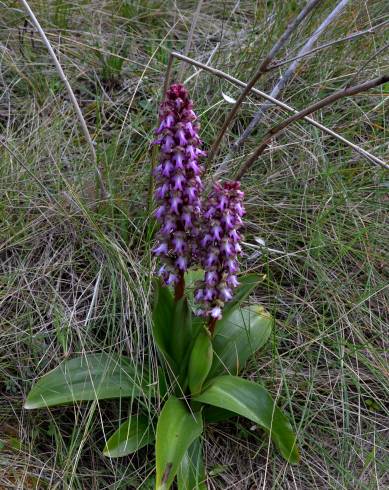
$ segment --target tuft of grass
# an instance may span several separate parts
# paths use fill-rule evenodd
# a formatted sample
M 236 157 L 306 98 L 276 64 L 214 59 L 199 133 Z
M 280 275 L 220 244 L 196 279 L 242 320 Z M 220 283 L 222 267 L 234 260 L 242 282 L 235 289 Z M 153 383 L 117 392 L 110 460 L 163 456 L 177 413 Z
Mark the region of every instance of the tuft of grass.
M 153 452 L 146 448 L 132 456 L 112 461 L 101 454 L 106 439 L 136 406 L 123 399 L 27 413 L 22 408 L 24 397 L 34 380 L 65 358 L 81 352 L 122 352 L 152 372 L 157 383 L 156 358 L 150 334 L 151 278 L 156 264 L 149 254 L 154 236 L 147 206 L 151 154 L 150 147 L 169 50 L 184 50 L 197 2 L 134 2 L 113 0 L 92 2 L 30 2 L 56 51 L 78 99 L 92 137 L 110 197 L 102 202 L 95 193 L 96 184 L 90 154 L 65 90 L 38 35 L 33 31 L 17 1 L 7 5 L 0 20 L 0 137 L 7 147 L 0 145 L 0 393 L 0 488 L 152 489 Z M 207 429 L 206 458 L 209 487 L 223 489 L 275 488 L 380 490 L 388 487 L 387 330 L 387 174 L 304 121 L 290 126 L 241 182 L 247 197 L 244 270 L 266 273 L 266 279 L 255 293 L 255 301 L 263 304 L 277 319 L 271 343 L 248 365 L 247 376 L 264 382 L 290 417 L 301 441 L 302 463 L 291 468 L 273 453 L 266 436 L 241 419 Z M 230 1 L 203 2 L 188 55 L 247 81 L 257 68 L 259 62 L 304 2 Z M 361 76 L 366 80 L 388 69 L 386 53 L 373 56 L 385 43 L 385 30 L 334 46 L 305 59 L 281 98 L 298 109 L 346 84 L 371 57 Z M 314 117 L 382 159 L 388 160 L 387 87 L 337 102 Z M 205 146 L 210 147 L 230 107 L 221 92 L 236 98 L 240 89 L 188 66 L 183 74 L 200 115 Z M 377 24 L 388 18 L 386 0 L 351 2 L 337 21 L 320 39 L 324 43 Z M 270 127 L 286 115 L 275 107 L 229 163 L 231 176 Z M 281 57 L 291 59 L 334 3 L 325 1 L 296 32 Z M 228 152 L 228 146 L 241 134 L 262 101 L 250 96 L 227 133 L 217 165 Z M 283 68 L 264 76 L 260 88 L 269 91 Z M 148 405 L 151 414 L 159 410 L 159 400 Z

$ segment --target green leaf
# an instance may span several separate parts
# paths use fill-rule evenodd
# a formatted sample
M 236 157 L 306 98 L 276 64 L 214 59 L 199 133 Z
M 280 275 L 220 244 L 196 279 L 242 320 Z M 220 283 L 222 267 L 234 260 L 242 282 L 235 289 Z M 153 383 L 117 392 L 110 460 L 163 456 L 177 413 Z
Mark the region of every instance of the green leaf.
M 153 322 L 153 338 L 160 352 L 164 356 L 165 360 L 169 363 L 171 368 L 176 372 L 176 366 L 171 355 L 171 335 L 174 319 L 174 303 L 172 295 L 169 289 L 163 286 L 161 281 L 155 281 L 156 287 L 154 305 L 152 318 Z
M 213 353 L 212 341 L 209 333 L 207 329 L 203 328 L 199 333 L 196 339 L 189 359 L 188 378 L 189 388 L 192 394 L 196 394 L 201 392 L 202 386 L 207 377 L 212 365 Z
M 146 445 L 154 441 L 154 434 L 148 418 L 142 415 L 130 416 L 126 422 L 124 422 L 108 440 L 103 451 L 104 455 L 113 458 L 125 456 L 134 452 Z
M 240 285 L 234 290 L 234 294 L 233 298 L 230 302 L 226 303 L 223 309 L 223 317 L 226 317 L 238 307 L 249 295 L 257 285 L 257 284 L 263 280 L 263 276 L 256 274 L 248 274 L 244 276 L 239 276 Z
M 157 424 L 156 439 L 156 490 L 162 490 L 169 489 L 177 472 L 185 453 L 195 439 L 201 435 L 203 428 L 202 418 L 200 413 L 193 414 L 188 409 L 184 402 L 172 396 L 165 404 L 162 410 Z
M 125 358 L 104 353 L 91 354 L 65 361 L 37 381 L 30 391 L 24 406 L 27 409 L 43 408 L 78 401 L 98 400 L 123 397 L 136 397 L 144 393 L 147 387 L 142 388 L 137 378 L 136 369 Z
M 274 402 L 268 393 L 262 386 L 238 377 L 225 375 L 212 379 L 202 394 L 193 399 L 197 401 L 226 409 L 234 412 L 256 423 L 261 427 L 269 432 L 273 441 L 276 445 L 285 459 L 291 463 L 297 463 L 299 459 L 299 455 L 296 443 L 296 437 L 287 418 L 276 406 Z
M 194 269 L 196 270 L 191 269 L 186 272 L 184 278 L 185 276 L 185 287 L 186 295 L 189 300 L 190 304 L 193 306 L 194 301 L 193 300 L 194 293 L 196 286 L 196 282 L 199 281 L 203 280 L 204 278 L 205 271 L 202 269 Z
M 226 372 L 233 374 L 238 374 L 240 370 L 244 367 L 248 359 L 252 355 L 264 345 L 270 334 L 274 322 L 272 317 L 259 305 L 253 305 L 248 308 L 237 309 L 217 322 L 215 336 L 213 340 L 213 345 L 214 353 L 213 364 L 208 377 L 210 378 Z
M 202 412 L 205 423 L 216 423 L 228 420 L 234 417 L 236 417 L 236 413 L 214 406 L 208 405 L 203 408 Z
M 170 333 L 171 345 L 170 349 L 171 355 L 175 361 L 176 365 L 180 367 L 180 371 L 186 370 L 186 366 L 183 366 L 184 361 L 188 354 L 188 348 L 192 340 L 192 314 L 187 299 L 183 296 L 174 306 L 174 316 L 173 323 L 170 328 Z
M 202 444 L 200 436 L 191 445 L 186 452 L 183 458 L 177 474 L 177 482 L 178 490 L 207 490 L 205 482 L 205 472 L 202 455 Z

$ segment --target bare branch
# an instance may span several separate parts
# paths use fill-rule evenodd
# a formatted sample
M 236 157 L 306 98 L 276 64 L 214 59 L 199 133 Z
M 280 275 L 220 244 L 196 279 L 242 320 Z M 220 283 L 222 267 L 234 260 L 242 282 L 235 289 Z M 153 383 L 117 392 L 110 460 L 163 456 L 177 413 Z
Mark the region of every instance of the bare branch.
M 194 32 L 200 13 L 203 2 L 203 0 L 198 0 L 198 2 L 196 10 L 194 13 L 191 24 L 190 29 L 184 50 L 184 55 L 188 55 L 189 53 L 193 38 Z M 182 79 L 184 75 L 184 65 L 182 65 L 179 75 L 179 80 L 183 80 Z
M 99 182 L 100 192 L 104 199 L 108 196 L 100 170 L 97 163 L 97 158 L 95 148 L 84 118 L 71 86 L 52 47 L 46 35 L 26 0 L 20 0 L 30 17 L 33 24 L 38 31 L 52 59 L 57 71 L 67 90 L 76 113 L 81 127 L 91 152 L 98 181 Z
M 351 87 L 347 87 L 336 92 L 321 100 L 314 103 L 298 113 L 291 116 L 279 124 L 270 129 L 257 149 L 253 154 L 244 164 L 238 172 L 236 176 L 236 180 L 240 180 L 244 174 L 248 171 L 253 164 L 265 150 L 273 138 L 280 133 L 290 124 L 295 121 L 302 119 L 309 114 L 329 105 L 341 98 L 354 95 L 358 93 L 366 91 L 389 81 L 389 74 L 379 77 Z M 384 164 L 385 168 L 389 169 L 389 164 Z
M 210 165 L 214 156 L 216 155 L 223 137 L 229 125 L 236 114 L 243 101 L 254 85 L 267 70 L 267 68 L 277 54 L 283 47 L 298 26 L 316 6 L 321 0 L 310 0 L 295 19 L 289 24 L 284 32 L 275 44 L 261 64 L 258 70 L 246 86 L 230 111 L 227 115 L 225 120 L 208 155 L 208 165 Z
M 281 91 L 295 72 L 300 62 L 301 57 L 310 51 L 315 42 L 324 31 L 341 12 L 349 1 L 350 0 L 341 0 L 328 16 L 314 32 L 299 52 L 298 55 L 299 59 L 295 60 L 281 77 L 271 92 L 271 97 L 277 97 Z M 262 119 L 264 115 L 273 104 L 264 104 L 254 116 L 248 126 L 240 137 L 232 146 L 232 151 L 236 151 L 241 144 L 245 141 Z
M 325 126 L 313 119 L 305 116 L 303 119 L 312 125 L 342 142 L 351 148 L 371 162 L 378 165 L 385 167 L 388 165 L 383 161 L 357 145 L 351 142 L 331 129 Z M 220 70 L 187 57 L 177 52 L 172 52 L 171 56 L 185 62 L 189 63 L 218 77 L 226 80 L 238 86 L 246 87 L 246 83 Z M 300 112 L 285 103 L 269 95 L 264 92 L 252 87 L 251 91 L 269 101 L 273 104 L 278 106 L 290 112 L 296 113 Z
M 297 60 L 308 57 L 308 56 L 322 50 L 347 41 L 352 41 L 358 38 L 367 34 L 373 34 L 379 29 L 389 24 L 389 21 L 385 21 L 365 30 L 356 32 L 347 36 L 328 42 L 317 47 L 303 54 L 298 55 L 294 57 L 279 62 L 275 64 L 270 65 L 266 70 L 268 72 Z

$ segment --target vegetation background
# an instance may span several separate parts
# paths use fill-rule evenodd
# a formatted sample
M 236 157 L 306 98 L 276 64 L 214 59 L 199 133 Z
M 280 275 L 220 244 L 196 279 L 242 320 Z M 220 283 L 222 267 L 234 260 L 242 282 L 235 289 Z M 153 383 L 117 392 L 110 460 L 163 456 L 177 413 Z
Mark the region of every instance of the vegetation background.
M 148 205 L 151 144 L 169 50 L 184 51 L 198 2 L 142 0 L 47 1 L 31 0 L 32 7 L 55 50 L 75 92 L 93 138 L 109 196 L 101 201 L 95 191 L 95 175 L 90 153 L 67 94 L 47 52 L 19 1 L 0 2 L 0 445 L 0 489 L 152 489 L 153 451 L 145 448 L 135 455 L 112 461 L 100 454 L 105 440 L 133 408 L 126 399 L 29 412 L 22 409 L 25 396 L 35 379 L 72 354 L 97 351 L 122 352 L 153 370 L 156 360 L 150 334 L 151 279 L 156 265 L 150 254 L 153 238 Z M 300 439 L 302 463 L 292 468 L 281 459 L 258 430 L 242 419 L 208 428 L 205 448 L 208 483 L 210 489 L 388 489 L 388 382 L 387 233 L 388 173 L 314 127 L 302 121 L 289 126 L 242 181 L 247 197 L 244 270 L 264 273 L 264 279 L 254 297 L 277 318 L 271 343 L 248 365 L 247 377 L 263 381 L 289 415 Z M 188 55 L 246 81 L 305 2 L 301 0 L 205 0 L 197 19 Z M 388 28 L 383 27 L 354 39 L 334 44 L 305 58 L 279 98 L 298 109 L 345 86 L 354 76 L 360 82 L 388 71 Z M 384 160 L 388 161 L 388 85 L 345 99 L 315 114 L 314 118 Z M 174 62 L 175 79 L 179 70 L 193 97 L 202 125 L 201 135 L 208 149 L 240 89 L 195 67 Z M 387 0 L 351 0 L 315 46 L 371 28 L 389 19 Z M 337 2 L 324 0 L 296 31 L 278 59 L 291 59 Z M 263 102 L 257 95 L 247 99 L 225 138 L 215 169 Z M 243 162 L 269 127 L 287 115 L 274 107 L 228 164 L 228 176 Z M 285 66 L 263 76 L 257 88 L 270 92 Z M 158 402 L 149 411 L 159 411 Z

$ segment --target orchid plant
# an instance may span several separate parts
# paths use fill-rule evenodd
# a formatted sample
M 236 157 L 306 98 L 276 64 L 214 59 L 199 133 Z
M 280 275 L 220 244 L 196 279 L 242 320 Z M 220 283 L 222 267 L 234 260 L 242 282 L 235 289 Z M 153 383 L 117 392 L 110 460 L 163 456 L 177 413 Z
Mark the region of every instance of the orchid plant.
M 153 252 L 161 263 L 155 285 L 155 302 L 153 312 L 153 336 L 159 355 L 158 384 L 123 356 L 115 358 L 105 353 L 93 354 L 67 360 L 39 380 L 29 393 L 25 405 L 28 409 L 48 407 L 73 402 L 126 397 L 137 400 L 138 412 L 131 415 L 106 442 L 104 454 L 111 458 L 124 456 L 155 442 L 156 473 L 154 486 L 159 490 L 170 488 L 175 480 L 179 490 L 206 489 L 206 474 L 202 456 L 202 442 L 206 425 L 238 416 L 244 417 L 255 423 L 267 433 L 283 457 L 290 463 L 297 463 L 299 458 L 295 435 L 289 422 L 262 385 L 238 377 L 248 358 L 264 345 L 271 332 L 273 320 L 261 305 L 241 306 L 261 278 L 255 274 L 239 275 L 239 262 L 242 221 L 244 214 L 244 195 L 237 181 L 216 182 L 208 196 L 204 190 L 201 159 L 206 156 L 201 147 L 197 118 L 186 88 L 181 84 L 172 84 L 160 108 L 160 123 L 155 144 L 160 146 L 160 160 L 154 171 L 157 187 L 154 195 L 158 205 L 155 214 L 159 227 Z M 163 406 L 156 422 L 143 409 L 146 396 Z

